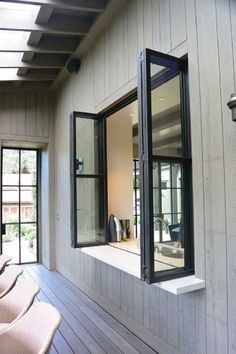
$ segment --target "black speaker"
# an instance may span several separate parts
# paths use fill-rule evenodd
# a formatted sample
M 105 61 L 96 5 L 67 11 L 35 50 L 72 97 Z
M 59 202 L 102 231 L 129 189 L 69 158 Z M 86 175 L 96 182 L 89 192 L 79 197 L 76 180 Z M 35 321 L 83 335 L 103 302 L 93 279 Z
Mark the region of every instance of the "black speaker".
M 81 63 L 79 59 L 75 59 L 76 58 L 69 60 L 69 61 L 66 66 L 68 71 L 71 73 L 77 72 L 79 70 Z

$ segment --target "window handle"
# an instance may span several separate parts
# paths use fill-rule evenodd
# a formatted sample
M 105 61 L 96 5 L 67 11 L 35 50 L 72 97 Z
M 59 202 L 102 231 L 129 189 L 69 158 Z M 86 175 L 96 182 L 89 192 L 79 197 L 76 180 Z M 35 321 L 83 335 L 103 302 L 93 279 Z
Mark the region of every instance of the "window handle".
M 6 224 L 1 224 L 1 235 L 5 235 L 6 233 Z

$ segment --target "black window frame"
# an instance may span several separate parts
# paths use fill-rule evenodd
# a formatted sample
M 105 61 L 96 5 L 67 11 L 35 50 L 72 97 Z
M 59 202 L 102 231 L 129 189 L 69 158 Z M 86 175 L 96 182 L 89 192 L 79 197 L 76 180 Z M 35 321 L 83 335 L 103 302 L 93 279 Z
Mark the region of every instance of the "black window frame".
M 188 69 L 187 58 L 181 59 L 145 48 L 138 58 L 138 87 L 134 89 L 110 106 L 106 108 L 97 114 L 93 114 L 75 111 L 70 114 L 70 138 L 71 190 L 71 233 L 72 237 L 71 244 L 73 248 L 96 246 L 99 244 L 77 244 L 77 236 L 76 215 L 74 211 L 76 208 L 75 200 L 76 196 L 76 181 L 74 167 L 75 169 L 75 147 L 74 142 L 75 138 L 74 119 L 78 114 L 86 118 L 93 117 L 93 119 L 103 120 L 104 134 L 104 209 L 104 228 L 107 241 L 98 245 L 108 244 L 107 221 L 108 223 L 107 200 L 106 138 L 106 119 L 132 102 L 138 99 L 139 122 L 139 163 L 140 185 L 140 192 L 141 236 L 141 279 L 149 283 L 158 282 L 189 275 L 194 273 L 194 245 L 193 222 L 192 178 L 191 140 L 190 131 L 190 121 L 188 87 Z M 149 194 L 147 193 L 152 185 L 152 163 L 154 160 L 152 154 L 152 147 L 150 103 L 151 82 L 147 80 L 150 70 L 150 56 L 158 56 L 159 65 L 167 64 L 171 66 L 172 64 L 180 70 L 181 117 L 182 129 L 182 144 L 184 153 L 184 157 L 171 157 L 163 156 L 155 157 L 155 161 L 164 162 L 179 163 L 184 166 L 183 171 L 183 183 L 185 192 L 185 196 L 183 201 L 184 209 L 184 229 L 188 230 L 189 238 L 185 240 L 185 267 L 182 269 L 171 270 L 154 273 L 154 245 L 151 245 L 151 237 L 153 230 L 153 215 L 147 213 L 153 205 Z M 170 77 L 163 75 L 162 79 L 158 81 L 160 85 L 172 78 Z M 173 72 L 172 79 L 176 76 L 176 72 Z M 147 93 L 149 89 L 149 96 Z
M 71 247 L 76 248 L 99 246 L 105 245 L 108 243 L 107 220 L 107 189 L 106 166 L 106 121 L 101 114 L 96 114 L 84 112 L 77 111 L 73 111 L 70 115 L 70 159 L 71 182 L 70 184 L 71 190 Z M 101 184 L 102 188 L 102 193 L 103 197 L 99 199 L 99 211 L 100 213 L 99 218 L 103 224 L 104 233 L 105 241 L 97 242 L 78 242 L 77 237 L 77 182 L 76 184 L 78 178 L 97 178 Z M 83 118 L 88 119 L 95 120 L 99 122 L 99 132 L 101 145 L 100 147 L 101 153 L 100 158 L 102 162 L 102 166 L 100 166 L 102 173 L 86 174 L 78 174 L 76 171 L 76 118 Z
M 194 253 L 193 230 L 193 216 L 192 212 L 193 208 L 192 195 L 192 181 L 190 123 L 188 87 L 188 70 L 187 59 L 181 59 L 149 49 L 144 49 L 140 54 L 138 60 L 138 98 L 139 120 L 139 129 L 140 133 L 139 137 L 140 177 L 142 183 L 140 184 L 141 216 L 141 278 L 149 283 L 167 280 L 184 276 L 189 275 L 194 273 Z M 183 196 L 184 230 L 187 230 L 189 237 L 185 237 L 185 250 L 184 254 L 185 264 L 183 268 L 155 272 L 154 267 L 154 240 L 153 236 L 154 232 L 153 217 L 153 199 L 152 195 L 153 185 L 153 174 L 152 170 L 154 162 L 163 162 L 180 163 L 183 167 L 183 187 L 185 192 Z M 155 88 L 178 75 L 180 76 L 180 96 L 182 137 L 183 157 L 159 156 L 153 155 L 152 146 L 152 125 L 151 102 L 151 91 L 154 85 Z M 151 79 L 150 71 L 151 63 L 170 68 L 168 74 L 161 75 L 156 82 Z

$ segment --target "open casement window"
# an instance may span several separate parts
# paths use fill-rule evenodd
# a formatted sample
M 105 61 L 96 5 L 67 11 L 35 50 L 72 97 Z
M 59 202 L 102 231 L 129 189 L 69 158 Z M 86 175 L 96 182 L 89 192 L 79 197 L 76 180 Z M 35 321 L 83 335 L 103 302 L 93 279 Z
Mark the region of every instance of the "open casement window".
M 193 241 L 192 216 L 191 152 L 188 101 L 187 72 L 187 61 L 147 49 L 140 54 L 139 61 L 139 80 L 138 84 L 140 144 L 141 218 L 141 274 L 143 279 L 150 283 L 157 281 L 165 280 L 186 275 L 193 272 Z
M 72 247 L 81 247 L 99 245 L 103 245 L 107 243 L 106 220 L 106 187 L 105 164 L 105 147 L 104 143 L 105 139 L 105 121 L 99 115 L 77 112 L 73 112 L 70 117 L 71 139 L 71 207 Z

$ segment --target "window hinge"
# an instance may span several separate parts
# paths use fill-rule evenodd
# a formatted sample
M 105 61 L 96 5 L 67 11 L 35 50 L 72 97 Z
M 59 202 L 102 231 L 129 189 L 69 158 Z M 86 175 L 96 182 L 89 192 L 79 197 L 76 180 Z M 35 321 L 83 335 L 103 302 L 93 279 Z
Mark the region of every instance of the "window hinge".
M 147 268 L 144 264 L 142 267 L 142 277 L 145 281 L 147 277 Z
M 143 61 L 143 52 L 140 52 L 138 55 L 139 61 Z
M 145 161 L 145 156 L 146 158 L 145 153 L 141 153 L 143 154 L 140 154 L 140 159 L 143 164 Z

